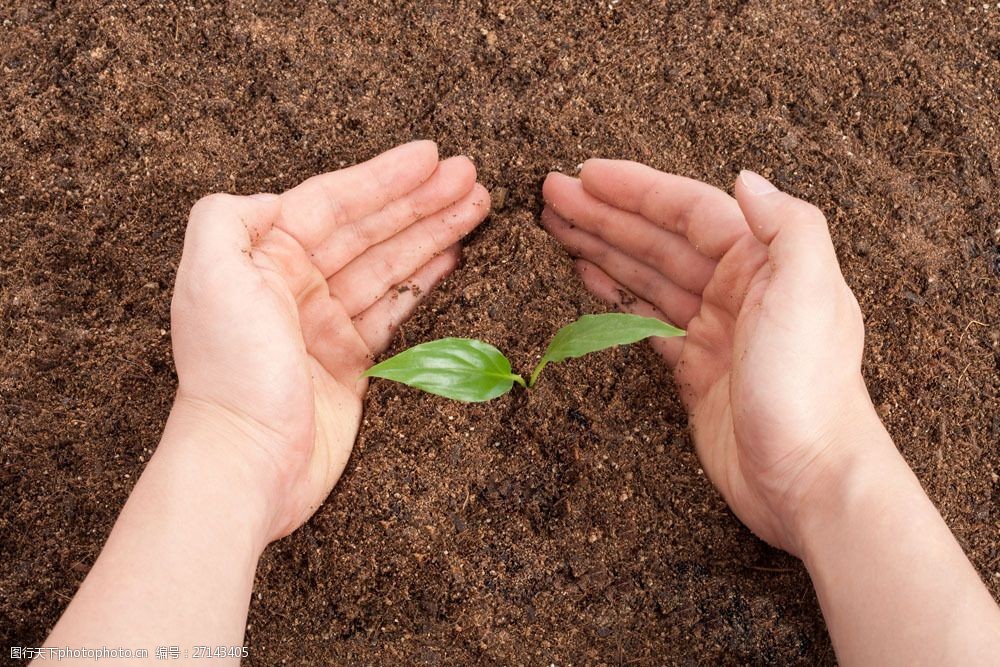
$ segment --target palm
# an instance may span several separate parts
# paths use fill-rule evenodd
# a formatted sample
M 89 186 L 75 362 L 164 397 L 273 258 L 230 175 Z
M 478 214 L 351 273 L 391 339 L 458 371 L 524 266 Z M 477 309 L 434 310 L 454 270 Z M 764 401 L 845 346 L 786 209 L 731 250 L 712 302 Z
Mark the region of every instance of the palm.
M 719 190 L 699 182 L 662 173 L 634 163 L 594 160 L 587 162 L 579 180 L 552 173 L 546 182 L 543 223 L 577 258 L 577 267 L 587 287 L 601 298 L 625 310 L 668 320 L 688 329 L 684 339 L 653 339 L 653 346 L 674 371 L 678 387 L 689 414 L 697 452 L 709 476 L 739 517 L 761 536 L 773 543 L 781 543 L 774 521 L 749 484 L 744 470 L 747 452 L 739 449 L 733 415 L 744 411 L 732 402 L 745 395 L 742 378 L 753 377 L 755 382 L 766 381 L 773 371 L 767 368 L 748 368 L 744 360 L 749 341 L 758 335 L 760 303 L 768 283 L 767 248 L 753 237 L 735 200 Z
M 760 323 L 761 298 L 767 288 L 766 252 L 759 258 L 760 245 L 748 237 L 741 247 L 730 249 L 719 262 L 718 275 L 725 276 L 733 263 L 746 278 L 737 286 L 714 278 L 706 285 L 698 314 L 688 324 L 688 339 L 681 350 L 675 369 L 675 377 L 679 387 L 691 387 L 684 394 L 699 455 L 714 482 L 734 512 L 759 535 L 773 544 L 783 547 L 778 521 L 760 500 L 754 485 L 747 480 L 756 477 L 755 472 L 746 470 L 748 451 L 737 444 L 737 432 L 745 430 L 746 415 L 760 415 L 759 406 L 742 399 L 762 385 L 770 388 L 769 399 L 777 404 L 783 401 L 776 393 L 774 370 L 778 364 L 748 356 L 748 350 L 756 341 L 771 340 L 765 329 L 770 328 L 767 321 Z M 781 458 L 781 454 L 774 451 L 765 454 L 773 460 Z M 743 415 L 744 419 L 734 419 L 734 415 Z M 747 387 L 747 377 L 753 384 Z
M 276 198 L 266 199 L 212 196 L 194 209 L 175 299 L 175 345 L 182 395 L 223 407 L 264 432 L 259 453 L 285 482 L 279 532 L 289 532 L 305 520 L 331 489 L 346 465 L 359 425 L 366 382 L 359 377 L 429 290 L 456 266 L 460 252 L 457 242 L 484 218 L 488 210 L 488 194 L 475 181 L 475 169 L 465 157 L 439 161 L 434 143 L 417 142 L 396 148 L 363 164 L 310 179 Z M 185 284 L 196 281 L 198 271 L 211 273 L 219 288 L 207 284 L 198 296 L 211 298 L 212 304 L 187 303 Z M 229 216 L 244 226 L 228 239 L 219 219 Z M 237 242 L 246 256 L 234 256 Z

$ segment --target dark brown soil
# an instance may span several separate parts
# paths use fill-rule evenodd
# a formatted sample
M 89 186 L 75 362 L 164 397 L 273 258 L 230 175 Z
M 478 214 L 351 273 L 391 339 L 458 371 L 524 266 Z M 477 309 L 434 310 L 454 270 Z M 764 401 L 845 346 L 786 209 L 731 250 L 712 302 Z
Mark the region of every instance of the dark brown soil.
M 436 139 L 444 154 L 469 153 L 490 190 L 506 189 L 505 203 L 470 240 L 465 264 L 404 329 L 394 348 L 445 335 L 476 335 L 511 351 L 519 369 L 527 369 L 557 325 L 601 307 L 583 291 L 562 251 L 536 226 L 541 178 L 551 168 L 571 169 L 588 156 L 628 157 L 729 188 L 739 168 L 755 169 L 827 211 L 847 279 L 859 296 L 869 326 L 866 377 L 886 424 L 993 591 L 1000 594 L 1000 228 L 1000 7 L 987 3 L 573 2 L 399 2 L 350 0 L 276 9 L 276 3 L 51 3 L 14 2 L 0 5 L 0 337 L 0 645 L 39 645 L 84 576 L 156 442 L 175 388 L 169 343 L 169 298 L 189 206 L 202 193 L 276 191 L 418 136 Z M 375 382 L 351 468 L 308 526 L 266 551 L 249 614 L 250 664 L 643 665 L 670 663 L 830 663 L 835 659 L 807 577 L 797 561 L 759 543 L 725 508 L 699 469 L 669 377 L 645 345 L 553 367 L 535 393 L 516 392 L 488 405 L 460 406 L 389 383 Z

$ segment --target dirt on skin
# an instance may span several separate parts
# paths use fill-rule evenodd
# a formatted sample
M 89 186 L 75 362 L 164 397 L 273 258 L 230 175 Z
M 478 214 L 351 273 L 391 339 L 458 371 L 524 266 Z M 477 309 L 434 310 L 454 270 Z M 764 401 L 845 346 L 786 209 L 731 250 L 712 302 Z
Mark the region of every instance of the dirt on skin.
M 464 264 L 398 334 L 392 350 L 446 335 L 478 336 L 510 352 L 519 371 L 528 370 L 557 326 L 603 307 L 585 293 L 562 249 L 537 226 L 541 180 L 549 169 L 571 170 L 588 156 L 627 157 L 730 189 L 739 168 L 752 168 L 826 211 L 846 278 L 860 300 L 868 326 L 865 373 L 876 405 L 895 439 L 995 596 L 1000 592 L 1000 228 L 1000 7 L 983 2 L 394 2 L 349 0 L 282 7 L 266 2 L 6 2 L 0 12 L 0 645 L 39 646 L 93 562 L 135 480 L 155 447 L 176 386 L 169 343 L 169 299 L 189 207 L 203 193 L 277 191 L 419 136 L 438 140 L 443 154 L 469 154 L 501 205 L 469 240 Z M 475 665 L 831 664 L 835 658 L 809 581 L 799 562 L 759 542 L 725 508 L 698 466 L 670 377 L 645 343 L 552 367 L 532 393 L 517 391 L 486 405 L 459 405 L 387 382 L 374 382 L 353 459 L 339 486 L 307 526 L 267 549 L 259 569 L 247 629 L 248 665 L 406 664 Z

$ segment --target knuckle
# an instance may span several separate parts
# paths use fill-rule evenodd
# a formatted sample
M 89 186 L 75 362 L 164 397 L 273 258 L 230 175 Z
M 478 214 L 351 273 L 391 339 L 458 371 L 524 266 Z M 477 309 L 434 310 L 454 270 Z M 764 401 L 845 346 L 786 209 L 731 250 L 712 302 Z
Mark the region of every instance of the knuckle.
M 334 228 L 339 228 L 349 223 L 350 221 L 346 208 L 342 200 L 341 193 L 331 184 L 324 181 L 319 181 L 319 189 L 327 204 L 328 213 L 328 217 L 331 223 Z
M 192 223 L 203 218 L 225 206 L 232 198 L 232 196 L 224 193 L 213 193 L 204 196 L 197 200 L 193 206 L 190 213 L 189 218 Z
M 580 251 L 579 255 L 599 266 L 605 266 L 611 257 L 609 247 L 585 242 L 584 238 L 579 241 L 578 246 Z
M 796 215 L 804 222 L 813 225 L 827 227 L 827 220 L 823 212 L 818 208 L 812 204 L 801 200 L 796 200 Z
M 196 309 L 200 300 L 199 296 L 198 281 L 195 277 L 190 275 L 186 267 L 182 267 L 178 274 L 171 300 L 171 321 L 181 321 L 192 309 Z

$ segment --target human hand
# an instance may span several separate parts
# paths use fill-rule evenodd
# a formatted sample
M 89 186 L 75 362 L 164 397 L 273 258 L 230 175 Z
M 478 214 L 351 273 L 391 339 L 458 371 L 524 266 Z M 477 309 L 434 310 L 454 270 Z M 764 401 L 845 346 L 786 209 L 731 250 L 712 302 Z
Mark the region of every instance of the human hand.
M 626 161 L 588 160 L 578 179 L 553 172 L 545 181 L 542 224 L 575 255 L 582 280 L 595 295 L 626 311 L 661 318 L 688 329 L 685 338 L 654 339 L 652 344 L 672 369 L 688 413 L 697 452 L 707 474 L 737 516 L 761 538 L 792 553 L 801 554 L 799 526 L 811 500 L 831 486 L 842 465 L 863 443 L 862 433 L 880 428 L 860 372 L 864 330 L 858 303 L 843 279 L 823 215 L 817 208 L 780 192 L 760 176 L 744 171 L 736 182 L 735 199 L 709 185 Z
M 222 460 L 234 468 L 246 493 L 257 495 L 247 503 L 265 509 L 265 539 L 283 537 L 305 522 L 330 492 L 347 463 L 358 430 L 367 381 L 360 376 L 430 289 L 455 268 L 460 255 L 459 240 L 485 218 L 489 208 L 489 194 L 476 181 L 476 169 L 466 157 L 455 157 L 439 162 L 435 143 L 422 141 L 400 146 L 359 165 L 314 177 L 280 195 L 210 195 L 197 202 L 191 212 L 172 305 L 172 337 L 180 388 L 166 433 L 197 433 L 198 438 L 164 438 L 161 448 L 193 439 L 222 453 L 205 460 Z

